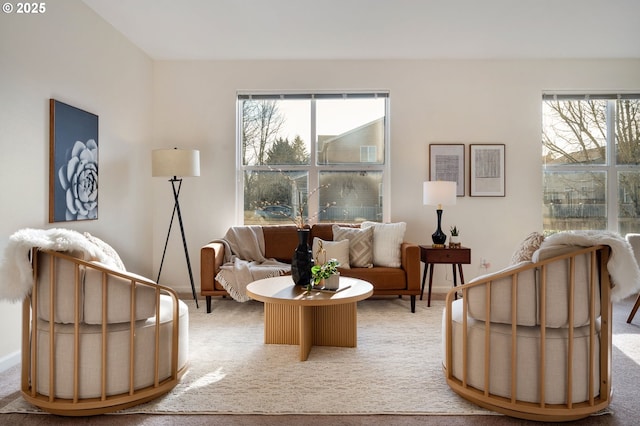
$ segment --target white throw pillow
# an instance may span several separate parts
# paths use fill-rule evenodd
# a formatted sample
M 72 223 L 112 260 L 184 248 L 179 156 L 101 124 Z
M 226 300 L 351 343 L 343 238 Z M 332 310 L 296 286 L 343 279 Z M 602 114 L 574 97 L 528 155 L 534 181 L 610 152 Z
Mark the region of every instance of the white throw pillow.
M 366 228 L 373 227 L 374 232 L 373 237 L 373 261 L 375 266 L 396 267 L 401 267 L 401 245 L 404 240 L 404 236 L 406 231 L 406 222 L 390 223 L 386 223 L 370 222 L 366 221 L 361 224 L 361 228 Z
M 323 263 L 331 259 L 336 259 L 339 263 L 341 268 L 350 269 L 349 258 L 349 240 L 333 241 L 326 241 L 314 236 L 312 247 L 312 250 L 314 261 L 318 258 L 318 253 L 320 242 L 322 242 L 322 246 L 326 253 L 326 260 L 322 254 L 318 260 L 319 263 Z

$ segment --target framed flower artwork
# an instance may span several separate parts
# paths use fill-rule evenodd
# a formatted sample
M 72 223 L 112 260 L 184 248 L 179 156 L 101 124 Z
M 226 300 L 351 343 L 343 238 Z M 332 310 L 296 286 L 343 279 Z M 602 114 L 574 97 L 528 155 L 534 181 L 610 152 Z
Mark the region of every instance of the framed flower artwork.
M 50 124 L 49 223 L 85 220 L 93 220 L 98 218 L 98 116 L 50 98 Z

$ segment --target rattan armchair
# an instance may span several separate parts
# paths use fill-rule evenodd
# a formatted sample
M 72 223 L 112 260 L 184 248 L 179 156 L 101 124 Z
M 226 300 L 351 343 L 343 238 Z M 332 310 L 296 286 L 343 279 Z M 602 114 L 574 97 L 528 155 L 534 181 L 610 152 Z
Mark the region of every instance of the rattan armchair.
M 571 247 L 561 253 L 541 254 L 531 262 L 523 262 L 496 273 L 481 277 L 458 288 L 463 297 L 454 302 L 456 288 L 447 294 L 443 319 L 444 371 L 448 385 L 461 396 L 483 407 L 519 418 L 548 421 L 568 421 L 586 417 L 607 407 L 611 398 L 611 321 L 610 282 L 607 265 L 610 253 L 609 246 Z
M 32 404 L 44 410 L 58 415 L 75 416 L 93 415 L 119 410 L 151 400 L 171 390 L 179 381 L 187 366 L 188 342 L 188 309 L 171 288 L 161 286 L 141 276 L 113 269 L 96 261 L 86 261 L 66 253 L 34 249 L 32 255 L 34 282 L 31 294 L 23 303 L 23 314 L 21 390 L 23 397 Z

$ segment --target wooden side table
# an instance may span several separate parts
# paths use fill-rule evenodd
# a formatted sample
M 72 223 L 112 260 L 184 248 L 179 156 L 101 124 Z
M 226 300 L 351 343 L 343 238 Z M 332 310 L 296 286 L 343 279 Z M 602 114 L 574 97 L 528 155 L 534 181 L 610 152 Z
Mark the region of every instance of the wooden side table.
M 462 264 L 471 264 L 471 249 L 464 247 L 456 248 L 438 247 L 434 247 L 426 245 L 420 245 L 421 262 L 425 264 L 422 281 L 420 300 L 422 300 L 424 290 L 427 271 L 430 267 L 428 294 L 428 307 L 430 307 L 431 293 L 432 289 L 433 269 L 436 264 L 451 264 L 453 270 L 454 288 L 457 284 L 456 265 L 460 276 L 461 284 L 465 284 L 463 275 Z

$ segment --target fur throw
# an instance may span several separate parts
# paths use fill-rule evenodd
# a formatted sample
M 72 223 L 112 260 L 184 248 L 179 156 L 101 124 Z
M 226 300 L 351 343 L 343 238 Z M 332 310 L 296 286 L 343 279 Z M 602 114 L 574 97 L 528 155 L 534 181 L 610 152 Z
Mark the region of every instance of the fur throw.
M 45 230 L 27 228 L 18 231 L 9 237 L 9 241 L 0 259 L 0 299 L 11 301 L 21 301 L 29 295 L 33 284 L 33 271 L 29 256 L 31 249 L 35 247 L 57 251 L 78 251 L 83 253 L 86 259 L 99 261 L 116 269 L 121 269 L 116 260 L 83 234 L 69 229 L 55 228 Z
M 606 245 L 611 248 L 611 253 L 609 261 L 607 265 L 613 286 L 611 293 L 612 300 L 616 302 L 640 291 L 640 270 L 633 252 L 631 245 L 622 237 L 616 233 L 605 231 L 568 231 L 551 235 L 545 238 L 541 245 L 541 248 L 550 248 L 561 245 L 575 245 L 579 246 Z

